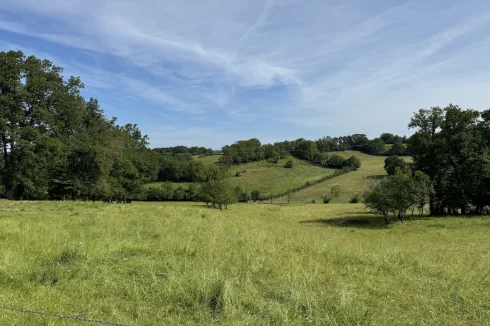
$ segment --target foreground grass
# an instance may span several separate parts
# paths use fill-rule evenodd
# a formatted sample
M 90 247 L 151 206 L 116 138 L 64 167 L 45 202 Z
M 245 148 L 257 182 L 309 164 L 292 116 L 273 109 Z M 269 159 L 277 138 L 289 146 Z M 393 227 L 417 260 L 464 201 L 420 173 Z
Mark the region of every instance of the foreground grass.
M 361 168 L 357 170 L 326 181 L 292 194 L 291 199 L 291 203 L 311 203 L 313 199 L 317 203 L 321 203 L 323 196 L 330 195 L 330 191 L 333 186 L 338 186 L 340 189 L 340 196 L 332 202 L 337 203 L 348 203 L 353 196 L 357 194 L 362 194 L 368 185 L 370 180 L 377 180 L 387 175 L 384 169 L 384 160 L 387 158 L 383 156 L 373 156 L 357 151 L 345 151 L 332 153 L 347 158 L 353 155 L 357 157 L 361 160 Z M 277 202 L 287 202 L 287 195 L 278 199 Z M 410 157 L 403 157 L 407 160 L 410 160 Z
M 171 203 L 135 203 L 131 205 L 110 205 L 98 203 L 24 202 L 0 201 L 0 304 L 66 314 L 76 314 L 115 322 L 139 325 L 343 325 L 361 324 L 382 325 L 486 325 L 490 317 L 490 220 L 483 218 L 426 219 L 384 227 L 379 219 L 366 214 L 361 205 L 233 205 L 229 211 L 220 212 L 195 204 Z M 72 321 L 0 310 L 0 324 L 25 325 L 77 325 Z

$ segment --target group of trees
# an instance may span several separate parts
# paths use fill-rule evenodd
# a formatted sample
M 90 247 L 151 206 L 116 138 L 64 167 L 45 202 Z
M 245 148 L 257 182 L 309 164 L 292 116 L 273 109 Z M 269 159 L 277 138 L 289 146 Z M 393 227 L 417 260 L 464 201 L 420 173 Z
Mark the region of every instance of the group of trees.
M 171 154 L 175 155 L 186 154 L 204 156 L 219 154 L 219 151 L 212 150 L 211 148 L 200 147 L 196 146 L 188 147 L 184 146 L 180 145 L 182 146 L 167 147 L 163 148 L 154 148 L 153 150 L 161 154 Z
M 407 210 L 418 208 L 421 213 L 425 205 L 429 205 L 430 215 L 481 214 L 490 212 L 490 111 L 464 110 L 454 105 L 450 105 L 445 108 L 435 107 L 419 110 L 411 119 L 409 126 L 417 131 L 408 141 L 408 147 L 413 156 L 413 163 L 408 163 L 395 155 L 385 159 L 385 169 L 390 176 L 371 186 L 365 194 L 365 205 L 374 212 L 384 216 L 386 222 L 388 222 L 388 214 L 393 213 L 402 221 Z
M 415 133 L 408 142 L 409 149 L 413 156 L 413 168 L 423 172 L 429 176 L 434 188 L 434 192 L 430 199 L 430 211 L 432 215 L 482 213 L 490 204 L 490 109 L 482 112 L 470 109 L 464 110 L 454 105 L 450 105 L 445 108 L 435 107 L 428 109 L 422 109 L 415 113 L 410 122 L 409 127 L 415 129 Z
M 428 202 L 433 192 L 432 184 L 428 176 L 420 171 L 413 171 L 409 168 L 405 169 L 401 169 L 396 167 L 394 174 L 370 185 L 364 196 L 364 203 L 370 210 L 376 214 L 382 215 L 387 225 L 389 222 L 389 214 L 392 213 L 399 220 L 403 222 L 406 213 L 410 208 L 413 216 L 413 212 L 417 208 L 420 216 L 423 212 L 424 207 Z
M 83 85 L 79 78 L 71 77 L 67 80 L 63 79 L 62 68 L 55 66 L 48 60 L 40 60 L 33 56 L 27 57 L 20 51 L 0 52 L 0 178 L 4 195 L 11 199 L 110 199 L 125 200 L 134 196 L 139 191 L 142 184 L 156 179 L 158 170 L 158 155 L 148 148 L 148 137 L 143 135 L 134 123 L 118 127 L 115 118 L 107 120 L 95 99 L 85 100 L 80 94 Z
M 186 182 L 196 182 L 198 179 L 201 172 L 204 168 L 204 164 L 198 160 L 194 159 L 191 154 L 159 154 L 159 167 L 157 181 Z

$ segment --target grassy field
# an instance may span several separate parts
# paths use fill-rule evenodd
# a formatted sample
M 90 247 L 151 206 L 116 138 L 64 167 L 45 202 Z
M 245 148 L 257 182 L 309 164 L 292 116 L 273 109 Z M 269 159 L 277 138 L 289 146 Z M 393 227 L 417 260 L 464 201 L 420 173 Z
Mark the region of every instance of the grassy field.
M 198 160 L 204 164 L 207 165 L 213 164 L 217 162 L 221 156 L 222 155 L 212 155 L 208 156 L 201 157 L 197 156 L 194 156 L 195 159 Z
M 256 190 L 260 191 L 263 197 L 272 194 L 281 193 L 298 186 L 304 185 L 308 181 L 315 181 L 323 176 L 333 174 L 336 170 L 314 165 L 306 161 L 301 160 L 291 157 L 281 160 L 277 165 L 266 161 L 254 162 L 230 167 L 232 180 L 235 184 L 239 185 L 249 192 Z M 290 158 L 293 162 L 293 168 L 289 169 L 283 166 Z M 241 172 L 241 177 L 234 177 L 237 171 Z
M 297 192 L 291 195 L 291 202 L 296 203 L 309 203 L 315 200 L 317 204 L 322 202 L 322 197 L 330 194 L 330 191 L 333 186 L 339 186 L 341 191 L 339 198 L 335 199 L 332 203 L 348 203 L 351 198 L 357 194 L 362 194 L 368 185 L 370 179 L 379 179 L 386 175 L 384 168 L 384 160 L 387 158 L 383 156 L 373 156 L 355 151 L 346 151 L 331 153 L 340 155 L 345 158 L 354 155 L 360 159 L 362 163 L 360 169 L 334 178 Z M 278 198 L 276 202 L 287 202 L 287 197 Z M 403 159 L 410 160 L 410 156 Z
M 170 182 L 174 188 L 181 186 L 185 188 L 189 188 L 187 187 L 192 183 L 180 182 Z M 154 187 L 161 187 L 163 183 L 164 182 L 152 182 L 144 185 L 145 188 Z
M 384 227 L 380 219 L 365 213 L 362 205 L 295 205 L 287 206 L 251 204 L 233 205 L 226 211 L 207 209 L 203 205 L 184 203 L 135 203 L 131 205 L 73 202 L 0 202 L 0 305 L 72 315 L 134 325 L 484 325 L 490 324 L 490 220 L 483 218 L 425 219 Z M 0 325 L 87 325 L 75 321 L 1 310 Z
M 255 190 L 259 190 L 264 198 L 269 194 L 275 194 L 284 192 L 295 187 L 303 185 L 308 181 L 315 181 L 323 176 L 333 174 L 336 170 L 317 166 L 305 161 L 290 157 L 280 161 L 277 165 L 266 161 L 263 161 L 231 166 L 229 176 L 233 183 L 240 186 L 249 193 Z M 212 164 L 220 157 L 218 155 L 201 158 L 198 160 L 202 160 L 207 164 Z M 295 166 L 291 169 L 284 168 L 284 165 L 290 158 Z M 154 182 L 145 185 L 146 187 L 155 186 L 160 186 L 162 182 Z M 174 187 L 181 186 L 188 187 L 189 183 L 173 183 Z M 237 171 L 242 172 L 240 177 L 235 176 Z

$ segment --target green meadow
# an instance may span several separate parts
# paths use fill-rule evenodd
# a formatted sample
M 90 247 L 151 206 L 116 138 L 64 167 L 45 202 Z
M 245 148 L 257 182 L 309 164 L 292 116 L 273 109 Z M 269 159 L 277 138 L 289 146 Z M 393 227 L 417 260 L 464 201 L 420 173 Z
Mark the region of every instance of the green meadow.
M 484 325 L 490 325 L 490 219 L 477 217 L 426 218 L 384 226 L 380 218 L 367 213 L 362 204 L 299 205 L 235 204 L 222 212 L 198 203 L 136 203 L 123 205 L 86 202 L 24 202 L 0 201 L 0 305 L 71 315 L 133 325 Z M 0 325 L 88 325 L 73 320 L 0 310 Z

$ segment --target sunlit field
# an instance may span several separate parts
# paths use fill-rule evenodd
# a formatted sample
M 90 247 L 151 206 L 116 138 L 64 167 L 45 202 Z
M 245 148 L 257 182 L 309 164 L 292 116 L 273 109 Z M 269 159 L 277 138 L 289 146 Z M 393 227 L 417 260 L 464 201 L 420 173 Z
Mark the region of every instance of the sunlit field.
M 16 202 L 0 201 L 0 305 L 71 315 L 133 325 L 353 325 L 489 325 L 490 315 L 490 220 L 486 218 L 427 218 L 384 226 L 381 219 L 365 212 L 362 204 L 296 205 L 236 204 L 222 212 L 198 203 L 137 203 L 122 205 L 85 202 Z M 0 310 L 0 325 L 86 325 L 71 320 Z

